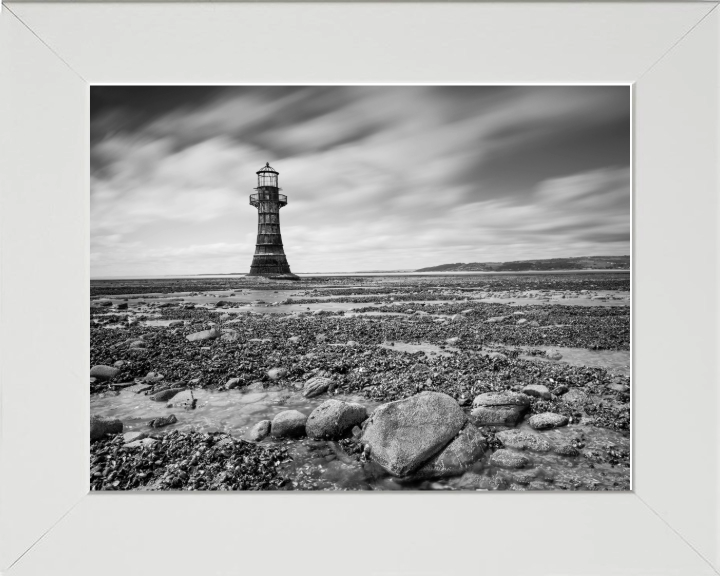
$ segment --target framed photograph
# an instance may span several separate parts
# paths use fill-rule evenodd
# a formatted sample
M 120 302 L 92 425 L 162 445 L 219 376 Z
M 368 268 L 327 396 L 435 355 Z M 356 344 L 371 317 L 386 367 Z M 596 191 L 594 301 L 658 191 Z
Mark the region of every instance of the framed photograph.
M 0 12 L 1 223 L 0 358 L 2 437 L 0 492 L 0 565 L 7 574 L 177 573 L 448 574 L 716 574 L 720 569 L 718 521 L 717 227 L 720 76 L 720 19 L 716 2 L 557 4 L 11 3 Z

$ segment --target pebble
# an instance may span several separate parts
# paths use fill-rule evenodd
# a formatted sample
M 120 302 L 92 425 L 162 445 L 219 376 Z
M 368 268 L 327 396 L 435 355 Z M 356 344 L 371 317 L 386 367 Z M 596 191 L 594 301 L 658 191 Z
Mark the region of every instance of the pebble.
M 251 429 L 249 433 L 250 438 L 254 441 L 260 441 L 269 436 L 271 432 L 271 420 L 262 420 L 254 425 Z
M 549 412 L 539 414 L 535 414 L 528 419 L 529 426 L 537 430 L 545 430 L 564 426 L 568 425 L 569 421 L 568 417 L 563 415 Z
M 505 447 L 521 450 L 529 450 L 539 452 L 547 452 L 551 450 L 551 443 L 540 435 L 514 429 L 497 432 L 496 436 Z
M 526 386 L 522 389 L 522 393 L 528 396 L 532 396 L 540 398 L 544 400 L 550 400 L 551 396 L 549 389 L 543 385 L 534 384 Z
M 489 463 L 494 466 L 505 468 L 522 468 L 530 466 L 532 464 L 532 460 L 528 457 L 522 454 L 509 450 L 503 449 L 499 449 L 492 454 Z

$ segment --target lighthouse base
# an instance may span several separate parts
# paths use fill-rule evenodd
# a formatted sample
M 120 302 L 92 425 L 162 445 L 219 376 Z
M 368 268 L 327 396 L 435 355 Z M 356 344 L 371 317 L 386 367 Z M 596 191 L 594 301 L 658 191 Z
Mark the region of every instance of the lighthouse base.
M 290 268 L 285 255 L 260 255 L 256 254 L 253 259 L 249 274 L 249 276 L 261 276 L 276 279 L 299 280 L 299 277 L 291 273 Z

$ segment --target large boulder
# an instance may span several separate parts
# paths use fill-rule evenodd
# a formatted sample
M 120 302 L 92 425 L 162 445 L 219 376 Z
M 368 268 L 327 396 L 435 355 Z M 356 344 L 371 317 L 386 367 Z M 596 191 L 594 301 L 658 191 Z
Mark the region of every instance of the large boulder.
M 221 334 L 220 330 L 214 328 L 190 334 L 185 338 L 189 341 L 201 341 L 205 340 L 218 338 Z
M 361 442 L 369 449 L 371 459 L 395 476 L 404 476 L 418 469 L 422 464 L 442 450 L 457 434 L 465 424 L 467 417 L 456 401 L 446 394 L 435 392 L 426 392 L 409 398 L 381 405 L 375 410 L 365 426 Z
M 568 417 L 563 415 L 549 412 L 539 414 L 535 414 L 529 418 L 528 423 L 533 429 L 539 430 L 543 430 L 566 426 L 569 422 Z
M 91 368 L 90 373 L 90 377 L 96 378 L 96 379 L 101 381 L 110 380 L 116 376 L 120 371 L 118 368 L 112 366 L 102 365 L 96 365 Z
M 470 416 L 473 423 L 477 426 L 514 426 L 528 408 L 530 404 L 530 398 L 526 395 L 510 391 L 504 392 L 490 392 L 478 395 L 473 402 L 473 409 Z
M 332 390 L 334 384 L 332 379 L 324 377 L 315 377 L 308 380 L 305 384 L 303 394 L 306 398 L 310 398 L 318 396 Z
M 366 408 L 359 404 L 331 399 L 324 402 L 314 410 L 308 417 L 305 428 L 308 437 L 319 439 L 333 439 L 342 438 L 357 425 L 366 420 L 368 416 Z
M 91 416 L 90 421 L 90 437 L 91 441 L 101 439 L 107 435 L 121 433 L 123 430 L 123 423 L 117 419 L 107 419 L 97 416 Z
M 497 433 L 496 437 L 505 447 L 520 450 L 527 450 L 541 452 L 546 452 L 551 450 L 552 446 L 547 440 L 538 434 L 530 433 L 514 429 L 512 430 L 505 430 Z
M 456 437 L 438 454 L 425 463 L 413 476 L 424 478 L 434 478 L 460 475 L 470 468 L 484 453 L 487 447 L 485 439 L 476 426 L 468 422 Z
M 271 435 L 278 437 L 297 437 L 302 436 L 305 432 L 305 428 L 307 416 L 296 410 L 287 410 L 277 414 L 273 419 L 271 425 Z

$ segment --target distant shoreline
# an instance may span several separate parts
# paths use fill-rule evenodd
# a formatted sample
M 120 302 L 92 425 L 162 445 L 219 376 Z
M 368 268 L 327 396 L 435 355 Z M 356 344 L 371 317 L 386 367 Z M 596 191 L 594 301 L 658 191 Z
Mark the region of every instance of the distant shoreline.
M 398 277 L 445 276 L 470 276 L 475 275 L 480 276 L 503 275 L 530 275 L 604 273 L 630 273 L 630 269 L 569 269 L 565 270 L 535 270 L 513 271 L 452 271 L 430 272 L 399 272 L 395 271 L 381 272 L 333 272 L 297 273 L 301 278 L 322 277 L 359 277 L 394 276 Z M 150 280 L 218 278 L 246 278 L 248 274 L 188 274 L 180 275 L 142 276 L 91 277 L 89 281 Z

